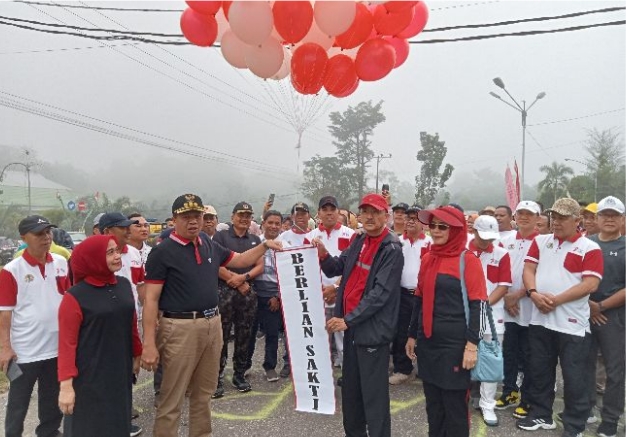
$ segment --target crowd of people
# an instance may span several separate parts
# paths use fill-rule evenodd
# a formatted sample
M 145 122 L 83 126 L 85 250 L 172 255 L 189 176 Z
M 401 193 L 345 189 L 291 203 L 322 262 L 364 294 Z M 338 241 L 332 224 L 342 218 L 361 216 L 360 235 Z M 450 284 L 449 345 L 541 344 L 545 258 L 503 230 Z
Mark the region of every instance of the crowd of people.
M 133 408 L 132 387 L 141 368 L 154 373 L 155 412 L 154 437 L 178 436 L 183 401 L 189 400 L 189 436 L 211 436 L 211 400 L 224 397 L 229 341 L 233 340 L 231 385 L 242 394 L 253 389 L 248 377 L 261 331 L 264 341 L 262 368 L 269 383 L 291 376 L 288 344 L 280 358 L 279 345 L 283 325 L 281 297 L 273 251 L 304 245 L 317 246 L 321 270 L 323 298 L 334 366 L 341 367 L 342 414 L 345 436 L 391 437 L 390 387 L 409 382 L 413 373 L 422 381 L 430 437 L 468 437 L 470 408 L 477 408 L 487 426 L 499 426 L 499 412 L 512 408 L 517 428 L 529 431 L 556 428 L 555 419 L 563 422 L 563 437 L 581 436 L 587 424 L 597 422 L 597 395 L 603 393 L 597 436 L 615 437 L 625 403 L 625 205 L 613 196 L 585 206 L 570 198 L 559 199 L 548 209 L 527 199 L 514 206 L 487 206 L 477 213 L 467 213 L 456 203 L 433 208 L 391 202 L 390 194 L 366 194 L 359 203 L 357 214 L 341 208 L 335 196 L 322 196 L 315 212 L 304 202 L 296 202 L 288 215 L 274 209 L 271 200 L 264 205 L 259 225 L 251 203 L 238 201 L 227 224 L 219 221 L 216 210 L 192 193 L 177 197 L 172 204 L 172 215 L 154 247 L 147 244 L 150 224 L 141 213 L 105 212 L 94 218 L 93 234 L 68 253 L 53 249 L 55 226 L 42 216 L 27 216 L 18 225 L 26 248 L 0 271 L 0 365 L 6 374 L 10 366 L 20 368 L 10 385 L 5 423 L 6 437 L 21 437 L 33 387 L 38 384 L 39 421 L 37 437 L 124 437 L 143 432 L 133 421 L 139 413 Z M 500 396 L 498 382 L 472 382 L 470 372 L 477 363 L 479 342 L 497 340 L 486 327 L 486 311 L 491 311 L 503 352 L 503 379 Z M 564 385 L 564 410 L 553 416 L 558 361 Z

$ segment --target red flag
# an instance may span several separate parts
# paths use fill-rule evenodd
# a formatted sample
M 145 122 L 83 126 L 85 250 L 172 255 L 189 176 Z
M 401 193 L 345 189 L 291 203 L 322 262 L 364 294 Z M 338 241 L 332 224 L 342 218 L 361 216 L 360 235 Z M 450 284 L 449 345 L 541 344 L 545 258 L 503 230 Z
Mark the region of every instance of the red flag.
M 516 181 L 515 185 L 516 189 L 516 196 L 517 202 L 518 204 L 521 200 L 520 196 L 521 190 L 520 183 L 520 179 L 518 167 L 516 160 L 514 162 L 514 170 L 516 174 Z
M 506 197 L 508 204 L 512 210 L 516 210 L 515 209 L 518 203 L 517 198 L 516 188 L 514 186 L 512 174 L 508 164 L 505 173 L 505 179 Z

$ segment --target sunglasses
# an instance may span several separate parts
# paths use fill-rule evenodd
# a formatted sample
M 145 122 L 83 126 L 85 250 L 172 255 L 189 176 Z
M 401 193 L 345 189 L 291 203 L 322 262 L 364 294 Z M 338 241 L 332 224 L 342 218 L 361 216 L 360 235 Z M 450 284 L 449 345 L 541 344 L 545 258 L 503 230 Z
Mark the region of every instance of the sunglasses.
M 443 223 L 437 223 L 439 224 L 433 223 L 431 223 L 428 225 L 429 229 L 433 230 L 437 228 L 439 230 L 444 231 L 449 229 L 451 227 L 447 224 Z

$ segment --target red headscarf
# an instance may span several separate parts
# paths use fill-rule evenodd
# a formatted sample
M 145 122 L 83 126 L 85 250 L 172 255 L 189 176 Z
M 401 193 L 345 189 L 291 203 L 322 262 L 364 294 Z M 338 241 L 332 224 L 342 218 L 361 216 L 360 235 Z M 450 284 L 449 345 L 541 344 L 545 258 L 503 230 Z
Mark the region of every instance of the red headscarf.
M 464 250 L 467 242 L 466 223 L 463 213 L 456 208 L 448 206 L 444 206 L 433 210 L 421 211 L 419 217 L 424 224 L 429 224 L 433 217 L 437 218 L 450 226 L 449 233 L 449 237 L 446 243 L 442 245 L 432 244 L 428 253 L 422 260 L 421 269 L 423 273 L 422 289 L 421 289 L 423 301 L 423 327 L 426 338 L 430 338 L 432 333 L 433 313 L 435 294 L 435 284 L 441 261 L 444 258 L 459 257 Z
M 78 245 L 77 245 L 72 254 L 70 262 L 74 278 L 74 284 L 84 280 L 88 283 L 95 286 L 103 286 L 107 284 L 114 284 L 117 282 L 114 273 L 110 271 L 106 261 L 106 252 L 110 241 L 113 240 L 117 246 L 117 241 L 113 235 L 95 235 L 86 239 Z

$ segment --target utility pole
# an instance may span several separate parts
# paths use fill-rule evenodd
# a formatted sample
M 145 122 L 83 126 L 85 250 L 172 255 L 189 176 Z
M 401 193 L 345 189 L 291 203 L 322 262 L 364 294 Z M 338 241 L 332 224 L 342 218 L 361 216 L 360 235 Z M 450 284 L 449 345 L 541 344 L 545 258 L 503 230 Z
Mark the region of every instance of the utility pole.
M 392 158 L 392 157 L 391 153 L 386 154 L 388 155 L 380 154 L 375 157 L 376 161 L 376 190 L 375 190 L 378 194 L 379 190 L 379 165 L 381 160 L 385 159 Z

